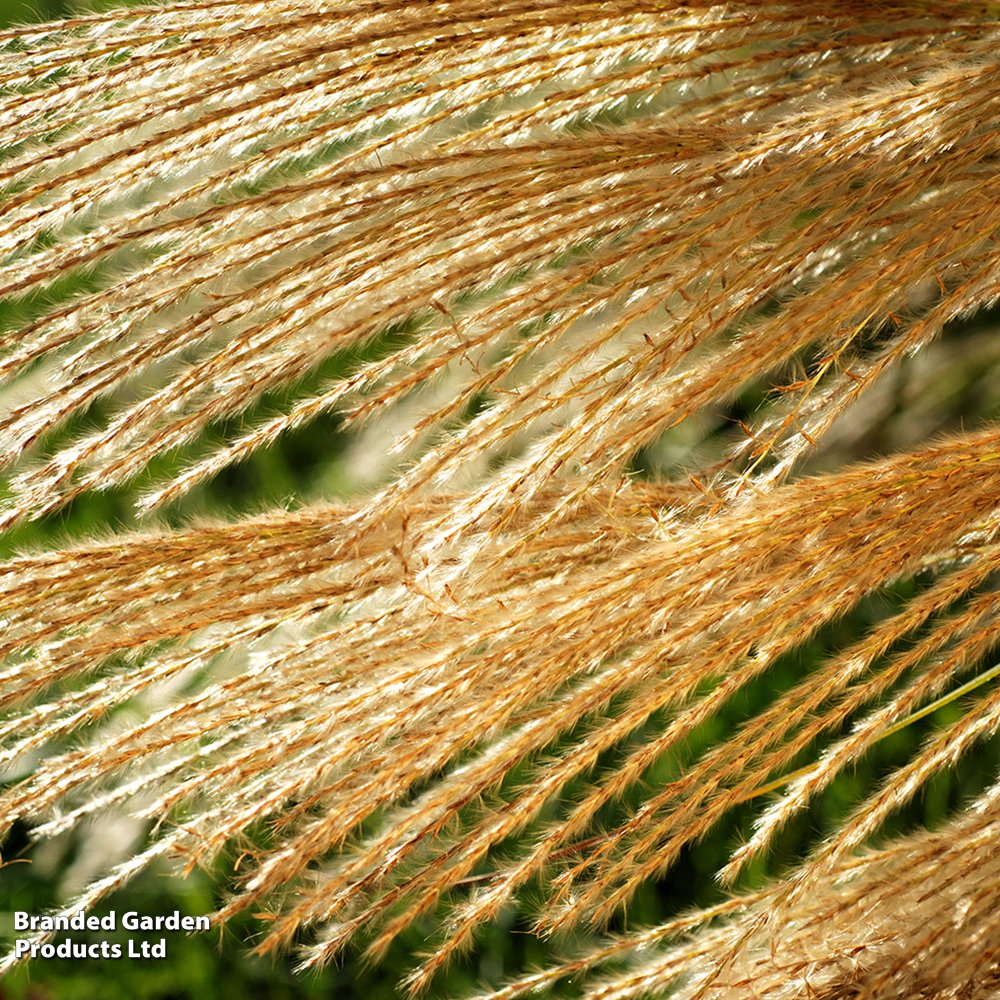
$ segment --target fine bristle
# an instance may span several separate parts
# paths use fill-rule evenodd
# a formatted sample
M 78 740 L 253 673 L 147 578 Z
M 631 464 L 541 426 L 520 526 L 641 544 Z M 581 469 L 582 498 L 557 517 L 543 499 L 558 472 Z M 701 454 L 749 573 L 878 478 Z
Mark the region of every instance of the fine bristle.
M 114 808 L 157 823 L 150 843 L 65 906 L 91 907 L 157 857 L 208 866 L 257 824 L 269 824 L 218 918 L 268 909 L 259 953 L 301 944 L 303 967 L 320 966 L 357 943 L 376 959 L 400 933 L 435 913 L 437 933 L 406 986 L 415 993 L 530 886 L 538 935 L 590 929 L 592 948 L 554 968 L 515 977 L 489 996 L 504 1000 L 576 977 L 589 997 L 995 997 L 1000 989 L 1000 785 L 937 826 L 875 844 L 888 820 L 1000 724 L 1000 689 L 985 672 L 1000 634 L 1000 430 L 984 421 L 934 423 L 929 390 L 885 448 L 864 446 L 887 419 L 881 393 L 914 357 L 961 367 L 948 331 L 1000 299 L 1000 4 L 971 2 L 462 0 L 228 1 L 125 10 L 0 32 L 0 289 L 5 327 L 0 336 L 0 531 L 12 534 L 96 491 L 132 484 L 139 527 L 11 555 L 0 565 L 0 764 L 31 771 L 0 791 L 0 830 L 24 819 L 48 838 Z M 198 524 L 185 499 L 247 457 L 332 414 L 357 460 L 350 496 Z M 956 718 L 868 790 L 804 863 L 752 893 L 738 881 L 791 823 L 875 745 L 976 674 Z M 598 938 L 648 883 L 747 801 L 760 802 L 756 824 L 720 871 L 732 900 L 642 931 Z M 873 595 L 919 576 L 921 585 L 706 749 L 696 741 L 723 706 Z M 975 363 L 995 372 L 1000 350 L 988 342 Z M 661 456 L 652 477 L 637 474 L 639 454 Z M 611 808 L 642 786 L 626 816 Z

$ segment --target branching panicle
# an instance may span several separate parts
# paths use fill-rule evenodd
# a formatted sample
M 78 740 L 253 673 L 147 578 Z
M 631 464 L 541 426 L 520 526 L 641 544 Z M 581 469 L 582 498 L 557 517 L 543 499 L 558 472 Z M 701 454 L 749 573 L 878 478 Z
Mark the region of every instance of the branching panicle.
M 765 859 L 779 835 L 879 743 L 994 658 L 1000 631 L 1000 432 L 990 423 L 995 377 L 961 427 L 889 398 L 917 384 L 921 401 L 954 396 L 964 356 L 994 376 L 1000 359 L 994 336 L 964 344 L 955 326 L 1000 301 L 1000 5 L 980 2 L 671 2 L 667 0 L 372 0 L 220 2 L 100 14 L 0 33 L 2 337 L 0 341 L 0 528 L 9 534 L 106 490 L 134 489 L 136 528 L 9 556 L 0 567 L 0 761 L 18 780 L 0 793 L 0 826 L 27 819 L 51 837 L 111 809 L 158 822 L 151 842 L 67 906 L 90 906 L 161 856 L 207 865 L 262 820 L 272 829 L 219 916 L 271 908 L 259 952 L 304 940 L 303 965 L 323 965 L 357 937 L 375 957 L 423 915 L 437 912 L 441 934 L 408 985 L 416 992 L 530 885 L 541 886 L 537 933 L 607 927 L 645 885 L 747 803 L 780 789 L 721 873 L 731 884 Z M 589 952 L 492 992 L 505 1000 L 608 966 L 585 996 L 993 997 L 1000 979 L 1000 810 L 996 786 L 935 829 L 872 846 L 872 838 L 935 777 L 1000 727 L 1000 695 L 990 676 L 970 687 L 961 713 L 859 800 L 808 859 L 765 887 L 642 932 L 592 942 Z M 237 464 L 323 420 L 343 439 L 339 498 L 209 523 L 192 517 L 198 499 Z M 872 602 L 898 590 L 902 598 L 706 747 L 704 731 L 804 648 Z

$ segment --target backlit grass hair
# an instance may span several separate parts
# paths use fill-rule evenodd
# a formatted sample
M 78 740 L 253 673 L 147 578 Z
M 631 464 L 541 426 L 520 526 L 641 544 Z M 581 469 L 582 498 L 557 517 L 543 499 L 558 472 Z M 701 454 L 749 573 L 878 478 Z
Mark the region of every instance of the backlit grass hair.
M 742 802 L 761 801 L 758 823 L 720 874 L 730 883 L 770 849 L 776 835 L 893 729 L 992 662 L 1000 625 L 1000 431 L 983 419 L 942 435 L 918 402 L 891 454 L 864 455 L 864 438 L 888 418 L 878 402 L 899 371 L 1000 295 L 1000 8 L 980 2 L 417 0 L 232 1 L 119 11 L 0 33 L 0 284 L 8 323 L 0 347 L 0 454 L 7 485 L 0 521 L 6 531 L 108 487 L 135 482 L 139 513 L 168 508 L 178 528 L 148 519 L 134 531 L 11 556 L 0 568 L 2 762 L 23 777 L 0 794 L 0 826 L 28 818 L 44 838 L 114 808 L 157 822 L 150 844 L 65 905 L 88 909 L 157 856 L 206 865 L 258 823 L 271 825 L 221 914 L 265 913 L 259 952 L 300 942 L 305 966 L 328 962 L 357 935 L 373 957 L 424 914 L 437 913 L 439 932 L 408 984 L 415 991 L 531 885 L 538 934 L 604 926 Z M 962 714 L 865 794 L 835 832 L 783 878 L 662 926 L 601 939 L 562 966 L 514 977 L 495 1000 L 583 977 L 585 997 L 993 997 L 1000 978 L 1000 799 L 995 785 L 936 830 L 872 845 L 884 822 L 1000 724 L 1000 687 L 984 683 L 967 693 Z M 183 497 L 296 428 L 333 413 L 350 433 L 351 495 L 223 522 L 192 522 Z M 777 663 L 884 588 L 916 578 L 912 597 L 822 660 L 741 727 L 687 758 L 706 722 Z M 612 820 L 615 804 L 641 788 L 635 809 Z M 995 372 L 1000 343 L 976 361 Z

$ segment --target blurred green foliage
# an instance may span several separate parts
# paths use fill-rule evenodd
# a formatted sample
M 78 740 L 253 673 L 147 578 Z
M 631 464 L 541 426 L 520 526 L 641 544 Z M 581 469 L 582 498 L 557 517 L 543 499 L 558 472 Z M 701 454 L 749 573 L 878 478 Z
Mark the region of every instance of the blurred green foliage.
M 30 3 L 23 0 L 0 0 L 0 26 L 7 27 L 15 25 L 70 17 L 79 11 L 80 6 L 68 0 L 34 0 Z

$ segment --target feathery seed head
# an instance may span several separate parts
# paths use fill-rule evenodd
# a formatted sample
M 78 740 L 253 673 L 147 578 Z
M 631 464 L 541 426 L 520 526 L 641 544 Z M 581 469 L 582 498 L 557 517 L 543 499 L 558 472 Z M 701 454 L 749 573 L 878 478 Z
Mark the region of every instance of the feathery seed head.
M 936 416 L 960 390 L 964 351 L 995 375 L 996 337 L 956 344 L 954 326 L 1000 298 L 999 63 L 995 3 L 512 0 L 220 2 L 98 14 L 0 33 L 0 124 L 11 141 L 0 164 L 0 287 L 5 305 L 0 353 L 0 529 L 7 533 L 110 488 L 134 490 L 137 529 L 9 556 L 0 567 L 0 762 L 27 775 L 0 793 L 0 825 L 30 818 L 49 837 L 110 809 L 158 823 L 149 845 L 85 888 L 69 909 L 89 908 L 158 857 L 206 865 L 264 821 L 269 843 L 251 845 L 221 917 L 266 910 L 261 953 L 305 939 L 304 966 L 322 965 L 357 937 L 374 957 L 422 916 L 438 913 L 440 939 L 408 985 L 418 991 L 486 924 L 539 884 L 538 934 L 607 925 L 691 846 L 775 790 L 721 874 L 731 883 L 766 858 L 777 837 L 879 744 L 989 663 L 998 640 L 1000 432 L 986 420 L 948 428 Z M 497 988 L 501 1000 L 586 974 L 586 996 L 984 996 L 995 993 L 1000 926 L 996 786 L 939 827 L 870 846 L 892 817 L 1000 725 L 1000 697 L 988 671 L 967 686 L 962 711 L 873 787 L 799 866 L 765 885 L 653 928 L 599 940 L 573 959 Z M 337 428 L 353 480 L 340 499 L 197 525 L 185 505 L 231 468 L 312 424 Z M 909 596 L 760 700 L 758 694 L 795 654 L 874 600 L 917 579 Z M 996 407 L 995 379 L 980 379 L 978 418 Z M 923 404 L 898 403 L 910 377 Z M 142 519 L 160 507 L 178 527 Z M 739 723 L 706 741 L 720 718 Z

